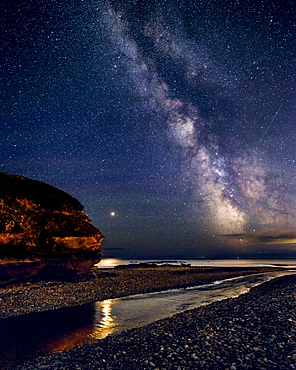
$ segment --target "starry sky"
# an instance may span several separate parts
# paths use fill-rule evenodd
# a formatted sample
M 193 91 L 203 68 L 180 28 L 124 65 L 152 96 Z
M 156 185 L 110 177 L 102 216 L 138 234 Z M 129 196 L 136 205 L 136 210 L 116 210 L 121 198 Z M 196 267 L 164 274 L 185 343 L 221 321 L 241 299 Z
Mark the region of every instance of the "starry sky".
M 92 221 L 106 237 L 102 247 L 104 257 L 292 257 L 296 246 L 296 200 L 295 27 L 295 7 L 292 0 L 133 0 L 49 0 L 1 2 L 1 76 L 0 171 L 24 176 L 49 183 L 71 194 L 81 202 Z

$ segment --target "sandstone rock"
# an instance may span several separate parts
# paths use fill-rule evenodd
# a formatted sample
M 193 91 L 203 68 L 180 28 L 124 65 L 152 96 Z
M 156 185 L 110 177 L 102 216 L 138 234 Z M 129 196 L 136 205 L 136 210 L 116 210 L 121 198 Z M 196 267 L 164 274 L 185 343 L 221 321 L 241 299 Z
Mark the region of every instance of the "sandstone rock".
M 40 273 L 50 274 L 51 272 L 60 275 L 66 273 L 71 274 L 89 271 L 94 263 L 100 262 L 100 245 L 104 237 L 96 227 L 92 225 L 87 215 L 83 213 L 83 207 L 78 200 L 66 193 L 48 184 L 42 182 L 0 172 L 0 281 L 2 280 Z

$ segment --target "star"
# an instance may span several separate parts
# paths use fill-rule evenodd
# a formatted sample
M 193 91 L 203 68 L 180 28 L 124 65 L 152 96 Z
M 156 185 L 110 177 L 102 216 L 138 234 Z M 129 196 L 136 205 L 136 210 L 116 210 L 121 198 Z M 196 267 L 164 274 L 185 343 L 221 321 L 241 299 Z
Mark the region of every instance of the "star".
M 242 250 L 242 244 L 255 245 L 263 241 L 259 238 L 244 238 L 244 243 L 237 242 L 235 235 L 243 235 L 254 229 L 267 235 L 270 228 L 280 235 L 296 231 L 295 182 L 295 100 L 293 96 L 293 57 L 295 50 L 292 1 L 265 0 L 244 2 L 229 0 L 226 6 L 214 7 L 215 1 L 168 0 L 164 1 L 101 1 L 63 2 L 59 5 L 49 0 L 44 0 L 38 10 L 32 1 L 22 8 L 15 2 L 6 2 L 3 23 L 3 76 L 0 87 L 4 92 L 1 103 L 0 167 L 1 171 L 36 179 L 60 188 L 80 200 L 95 226 L 104 231 L 106 248 L 121 248 L 122 255 L 134 257 L 141 255 L 215 256 L 219 245 L 226 255 L 237 255 L 237 249 Z M 283 237 L 267 247 L 277 253 L 290 253 L 291 244 Z M 235 236 L 225 238 L 224 234 Z

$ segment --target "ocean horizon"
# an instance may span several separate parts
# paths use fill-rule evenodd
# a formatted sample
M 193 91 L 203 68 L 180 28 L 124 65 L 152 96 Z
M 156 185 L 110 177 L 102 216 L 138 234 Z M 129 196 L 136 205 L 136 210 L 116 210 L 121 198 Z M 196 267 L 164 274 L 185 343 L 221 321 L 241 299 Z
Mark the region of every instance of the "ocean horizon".
M 113 268 L 121 265 L 125 266 L 131 264 L 148 263 L 152 263 L 159 264 L 166 263 L 180 265 L 187 265 L 205 267 L 207 266 L 212 267 L 277 267 L 296 268 L 296 258 L 181 258 L 183 257 L 178 258 L 166 257 L 154 258 L 148 257 L 150 258 L 103 258 L 99 263 L 95 265 L 99 268 Z

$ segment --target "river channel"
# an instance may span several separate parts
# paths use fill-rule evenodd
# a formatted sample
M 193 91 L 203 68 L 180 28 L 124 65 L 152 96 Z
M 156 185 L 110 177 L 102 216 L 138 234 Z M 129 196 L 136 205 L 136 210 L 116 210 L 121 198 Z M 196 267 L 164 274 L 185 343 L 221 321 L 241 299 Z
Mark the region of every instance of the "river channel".
M 125 330 L 146 325 L 154 321 L 168 317 L 183 311 L 211 303 L 215 301 L 237 296 L 246 292 L 252 287 L 276 277 L 285 275 L 294 272 L 284 271 L 258 274 L 234 278 L 200 286 L 152 293 L 135 295 L 121 298 L 111 299 L 81 306 L 40 313 L 36 313 L 3 320 L 0 323 L 0 359 L 1 369 L 6 369 L 42 355 L 49 355 L 55 352 L 65 350 L 81 344 L 90 343 Z

